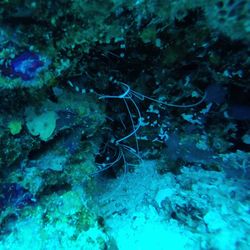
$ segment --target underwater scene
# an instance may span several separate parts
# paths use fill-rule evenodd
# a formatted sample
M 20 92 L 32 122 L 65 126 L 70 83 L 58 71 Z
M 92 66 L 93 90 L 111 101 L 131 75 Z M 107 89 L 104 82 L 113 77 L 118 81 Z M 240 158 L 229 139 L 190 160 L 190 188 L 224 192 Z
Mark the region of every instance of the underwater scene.
M 250 250 L 250 0 L 0 0 L 0 250 Z

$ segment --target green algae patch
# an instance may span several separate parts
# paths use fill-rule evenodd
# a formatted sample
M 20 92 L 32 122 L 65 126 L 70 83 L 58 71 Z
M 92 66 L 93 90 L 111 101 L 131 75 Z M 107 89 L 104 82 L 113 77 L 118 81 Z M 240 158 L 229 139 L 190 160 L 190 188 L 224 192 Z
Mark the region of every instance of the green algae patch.
M 16 135 L 20 133 L 22 129 L 22 122 L 19 120 L 11 120 L 8 124 L 8 128 L 9 130 L 12 135 Z

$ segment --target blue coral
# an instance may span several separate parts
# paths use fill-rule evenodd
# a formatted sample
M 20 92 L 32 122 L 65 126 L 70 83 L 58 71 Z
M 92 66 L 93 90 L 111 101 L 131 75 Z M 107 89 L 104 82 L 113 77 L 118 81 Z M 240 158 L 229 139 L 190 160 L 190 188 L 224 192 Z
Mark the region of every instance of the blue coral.
M 14 58 L 11 63 L 11 72 L 13 77 L 19 77 L 23 80 L 26 81 L 34 79 L 43 68 L 45 65 L 44 61 L 42 59 L 39 55 L 32 52 L 28 51 Z

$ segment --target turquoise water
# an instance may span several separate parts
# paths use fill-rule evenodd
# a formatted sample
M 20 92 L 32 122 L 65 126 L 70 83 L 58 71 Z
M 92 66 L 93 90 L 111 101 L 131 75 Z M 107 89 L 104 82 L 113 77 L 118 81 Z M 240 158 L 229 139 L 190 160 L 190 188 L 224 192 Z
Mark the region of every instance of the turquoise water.
M 249 188 L 250 168 L 250 60 L 250 5 L 248 1 L 232 0 L 217 1 L 185 0 L 166 1 L 160 0 L 125 1 L 121 0 L 91 1 L 83 0 L 57 1 L 3 0 L 0 4 L 0 249 L 31 250 L 67 249 L 96 250 L 246 250 L 250 248 L 250 192 Z

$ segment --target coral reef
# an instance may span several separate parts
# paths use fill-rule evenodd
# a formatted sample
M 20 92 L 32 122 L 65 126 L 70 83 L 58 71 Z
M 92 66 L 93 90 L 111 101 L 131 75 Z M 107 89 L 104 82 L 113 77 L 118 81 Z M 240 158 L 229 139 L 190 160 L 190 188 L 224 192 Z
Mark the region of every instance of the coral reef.
M 60 0 L 56 1 L 4 0 L 0 2 L 0 237 L 0 249 L 151 249 L 160 242 L 159 249 L 166 249 L 166 244 L 173 244 L 172 249 L 249 249 L 249 218 L 249 177 L 250 69 L 250 6 L 247 0 L 173 0 L 105 0 Z M 176 240 L 161 240 L 164 234 Z M 128 239 L 134 248 L 130 248 L 124 239 Z M 35 234 L 34 240 L 29 237 Z

